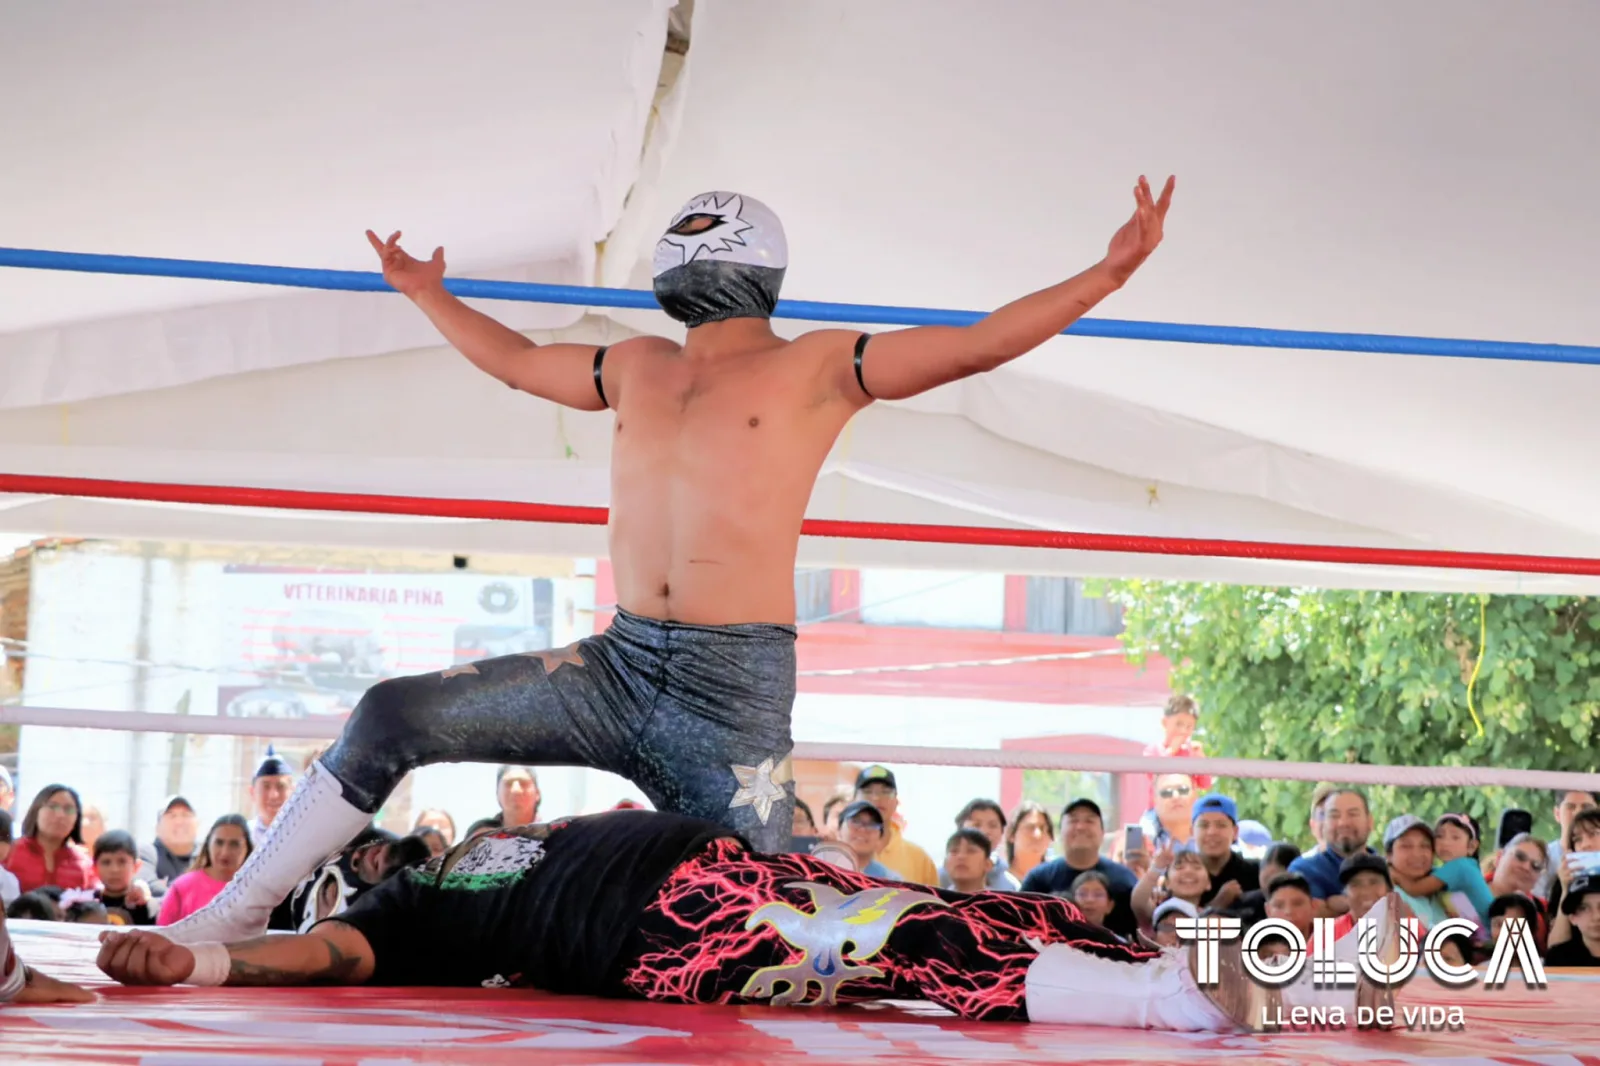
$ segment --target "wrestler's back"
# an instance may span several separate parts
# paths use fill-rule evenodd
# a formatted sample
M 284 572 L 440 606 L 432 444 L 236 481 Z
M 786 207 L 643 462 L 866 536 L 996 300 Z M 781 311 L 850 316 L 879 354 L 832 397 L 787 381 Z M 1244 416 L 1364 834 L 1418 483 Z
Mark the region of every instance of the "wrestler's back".
M 655 337 L 617 346 L 607 365 L 608 381 L 615 372 L 618 385 L 611 472 L 611 556 L 619 606 L 637 615 L 699 624 L 792 623 L 796 620 L 793 573 L 800 528 L 815 480 L 836 436 L 856 410 L 839 391 L 828 345 L 804 338 L 791 344 L 775 339 L 756 349 L 704 359 Z

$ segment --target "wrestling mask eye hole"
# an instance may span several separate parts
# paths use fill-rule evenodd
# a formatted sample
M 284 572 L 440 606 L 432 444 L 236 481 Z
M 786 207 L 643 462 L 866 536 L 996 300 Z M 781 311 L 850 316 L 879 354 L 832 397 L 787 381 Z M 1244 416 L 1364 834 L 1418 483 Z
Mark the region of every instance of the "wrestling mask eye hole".
M 722 217 L 718 215 L 703 213 L 695 213 L 687 216 L 671 227 L 668 232 L 674 235 L 687 236 L 700 234 L 708 231 L 724 221 Z

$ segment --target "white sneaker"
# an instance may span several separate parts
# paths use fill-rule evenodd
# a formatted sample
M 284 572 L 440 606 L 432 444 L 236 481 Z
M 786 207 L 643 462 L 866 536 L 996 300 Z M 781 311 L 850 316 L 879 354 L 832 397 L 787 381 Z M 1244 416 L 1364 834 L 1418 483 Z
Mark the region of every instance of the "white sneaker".
M 230 943 L 262 935 L 267 929 L 272 911 L 309 875 L 371 823 L 372 815 L 346 802 L 339 781 L 318 762 L 311 765 L 241 869 L 211 902 L 193 914 L 161 930 L 166 939 L 183 944 L 209 942 Z

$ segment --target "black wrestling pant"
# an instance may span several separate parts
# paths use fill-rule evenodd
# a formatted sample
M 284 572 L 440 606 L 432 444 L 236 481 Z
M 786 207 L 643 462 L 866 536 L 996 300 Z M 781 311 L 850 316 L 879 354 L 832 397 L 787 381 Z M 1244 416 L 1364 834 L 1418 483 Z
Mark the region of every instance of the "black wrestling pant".
M 971 1020 L 1026 1021 L 1025 978 L 1040 943 L 1063 943 L 1098 956 L 1132 964 L 1154 959 L 1159 953 L 1127 946 L 1102 928 L 1087 923 L 1073 904 L 1052 896 L 993 891 L 966 895 L 876 879 L 800 854 L 764 855 L 749 853 L 735 840 L 722 839 L 676 870 L 642 917 L 621 976 L 624 989 L 649 1000 L 674 1003 L 851 1002 L 888 998 L 929 1000 Z

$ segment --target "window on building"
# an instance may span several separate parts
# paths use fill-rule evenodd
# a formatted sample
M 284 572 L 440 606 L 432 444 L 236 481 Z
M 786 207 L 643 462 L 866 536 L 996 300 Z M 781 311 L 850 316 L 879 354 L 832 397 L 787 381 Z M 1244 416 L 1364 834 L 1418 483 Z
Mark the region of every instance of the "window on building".
M 1037 576 L 1028 578 L 1026 627 L 1029 632 L 1061 634 L 1079 636 L 1118 636 L 1123 630 L 1121 606 L 1107 599 L 1087 596 L 1081 579 Z

